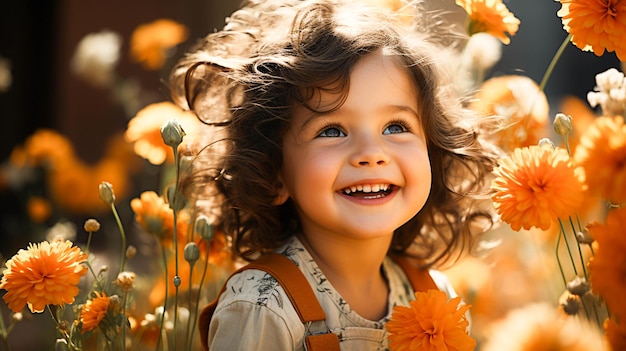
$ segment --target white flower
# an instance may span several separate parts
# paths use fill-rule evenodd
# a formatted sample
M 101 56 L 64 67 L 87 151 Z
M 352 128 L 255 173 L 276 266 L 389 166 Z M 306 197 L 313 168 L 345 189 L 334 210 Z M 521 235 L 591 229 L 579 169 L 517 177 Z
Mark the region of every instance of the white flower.
M 77 47 L 71 62 L 71 67 L 72 71 L 85 80 L 97 86 L 107 87 L 113 83 L 114 75 L 114 70 L 120 56 L 120 48 L 122 43 L 122 39 L 120 35 L 107 29 L 97 33 L 91 33 L 82 38 Z
M 601 106 L 603 116 L 609 116 L 622 115 L 626 110 L 626 80 L 623 73 L 614 68 L 610 69 L 597 75 L 596 76 L 596 86 L 593 91 L 587 94 L 587 100 L 592 107 Z
M 10 62 L 9 60 L 2 57 L 0 57 L 0 93 L 8 91 L 10 87 L 12 84 L 12 76 L 10 68 Z

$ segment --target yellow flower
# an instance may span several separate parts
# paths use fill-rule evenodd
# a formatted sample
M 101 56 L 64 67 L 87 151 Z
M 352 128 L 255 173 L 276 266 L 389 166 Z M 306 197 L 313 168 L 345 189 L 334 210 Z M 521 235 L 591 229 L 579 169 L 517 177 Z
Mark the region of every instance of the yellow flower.
M 141 194 L 139 198 L 132 199 L 130 204 L 135 214 L 135 219 L 145 231 L 163 239 L 168 235 L 173 232 L 173 212 L 163 198 L 153 191 L 146 191 Z
M 61 305 L 74 302 L 75 296 L 79 293 L 78 284 L 81 277 L 87 273 L 88 268 L 81 263 L 87 259 L 87 255 L 83 253 L 78 247 L 72 247 L 71 241 L 57 241 L 49 242 L 45 241 L 38 244 L 30 244 L 27 250 L 22 249 L 7 262 L 0 284 L 0 288 L 7 291 L 3 298 L 13 312 L 20 312 L 27 305 L 31 312 L 38 313 L 43 312 L 47 304 L 56 305 Z
M 502 2 L 502 0 L 456 0 L 456 4 L 460 6 L 466 11 L 469 16 L 470 21 L 468 27 L 468 33 L 471 35 L 482 32 L 488 33 L 497 38 L 505 44 L 509 44 L 510 40 L 506 33 L 512 36 L 516 34 L 521 21 L 515 17 Z
M 549 117 L 549 106 L 545 94 L 539 90 L 539 86 L 531 79 L 525 76 L 515 75 L 508 75 L 492 78 L 484 82 L 470 103 L 469 108 L 486 117 L 496 115 L 504 118 L 501 127 L 494 135 L 496 144 L 508 152 L 518 147 L 523 147 L 537 144 L 539 140 L 547 135 L 547 128 Z
M 598 351 L 606 350 L 602 336 L 597 327 L 590 324 L 584 319 L 573 318 L 558 312 L 557 308 L 546 303 L 535 303 L 511 310 L 503 320 L 495 321 L 481 350 L 486 351 L 587 351 L 591 350 Z
M 626 41 L 623 39 L 626 34 L 626 2 L 622 0 L 558 0 L 562 6 L 557 15 L 562 18 L 563 27 L 572 37 L 572 42 L 580 49 L 586 51 L 593 51 L 595 55 L 600 56 L 606 51 L 610 52 L 614 51 L 621 61 L 626 61 Z
M 169 49 L 181 43 L 187 39 L 188 31 L 185 26 L 169 19 L 160 19 L 149 23 L 139 25 L 132 34 L 130 44 L 131 57 L 136 61 L 141 63 L 146 68 L 152 70 L 160 69 L 164 64 L 167 57 L 167 53 Z
M 496 209 L 501 216 L 503 221 L 510 224 L 512 229 L 516 231 L 533 227 L 546 230 L 559 218 L 567 217 L 580 208 L 583 203 L 585 190 L 583 169 L 575 165 L 565 150 L 560 148 L 553 149 L 536 146 L 515 149 L 511 156 L 501 160 L 499 165 L 494 171 L 496 178 L 492 181 L 491 188 L 496 192 L 491 196 Z
M 416 300 L 412 301 L 409 307 L 396 305 L 393 309 L 391 319 L 386 326 L 389 333 L 390 349 L 395 351 L 408 350 L 416 350 L 429 351 L 446 350 L 451 351 L 474 350 L 476 343 L 474 339 L 469 336 L 467 331 L 468 323 L 465 314 L 469 309 L 469 305 L 459 306 L 460 297 L 453 298 L 449 302 L 446 293 L 438 290 L 431 289 L 426 292 L 415 292 Z
M 96 297 L 89 300 L 84 304 L 81 310 L 80 316 L 80 320 L 83 324 L 81 333 L 83 334 L 89 331 L 96 329 L 99 325 L 102 320 L 106 315 L 110 302 L 110 297 L 107 296 L 105 292 L 95 292 Z
M 200 123 L 194 113 L 188 111 L 184 111 L 169 101 L 152 104 L 147 106 L 138 112 L 136 116 L 129 121 L 125 135 L 125 139 L 134 144 L 134 149 L 136 154 L 146 159 L 151 163 L 155 165 L 163 164 L 166 161 L 173 162 L 173 153 L 171 147 L 166 145 L 163 140 L 161 133 L 161 127 L 168 121 L 174 119 L 178 121 L 181 125 L 186 134 L 194 134 L 198 129 Z
M 590 223 L 587 227 L 589 233 L 595 240 L 594 246 L 595 250 L 595 255 L 590 259 L 589 263 L 590 281 L 592 289 L 604 299 L 612 315 L 617 316 L 619 320 L 626 321 L 626 302 L 624 299 L 624 291 L 626 288 L 626 282 L 623 281 L 626 274 L 626 257 L 623 252 L 626 252 L 626 237 L 624 234 L 624 228 L 626 228 L 626 207 L 611 210 L 607 216 L 605 224 L 597 222 Z
M 616 204 L 626 203 L 626 125 L 622 116 L 614 117 L 600 117 L 594 120 L 590 127 L 582 134 L 574 155 L 575 161 L 587 171 L 587 184 L 591 192 L 597 192 L 604 198 Z

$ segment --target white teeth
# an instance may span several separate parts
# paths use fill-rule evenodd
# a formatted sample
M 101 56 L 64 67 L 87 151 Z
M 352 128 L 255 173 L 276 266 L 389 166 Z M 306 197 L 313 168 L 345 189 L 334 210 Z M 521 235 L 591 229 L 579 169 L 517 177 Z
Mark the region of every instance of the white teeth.
M 349 194 L 354 192 L 359 191 L 366 193 L 373 193 L 381 191 L 386 191 L 390 188 L 390 184 L 363 184 L 365 185 L 361 185 L 351 186 L 344 189 L 343 190 L 344 193 Z

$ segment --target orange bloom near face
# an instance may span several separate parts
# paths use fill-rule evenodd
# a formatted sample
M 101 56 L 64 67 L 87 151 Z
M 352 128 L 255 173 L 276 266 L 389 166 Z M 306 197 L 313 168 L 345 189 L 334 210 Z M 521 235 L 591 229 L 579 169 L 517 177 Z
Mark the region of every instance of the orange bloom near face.
M 491 188 L 495 191 L 491 198 L 497 211 L 501 216 L 503 221 L 509 224 L 514 231 L 518 231 L 522 228 L 527 229 L 534 227 L 544 230 L 549 229 L 553 222 L 573 214 L 582 206 L 586 189 L 584 182 L 584 170 L 574 164 L 565 150 L 560 148 L 548 149 L 536 146 L 515 149 L 512 155 L 501 160 L 499 166 L 494 171 L 496 178 L 492 182 Z
M 390 349 L 395 351 L 408 350 L 422 350 L 427 351 L 431 350 L 466 351 L 474 350 L 476 343 L 468 334 L 467 328 L 469 323 L 465 315 L 471 306 L 467 305 L 459 306 L 460 297 L 449 300 L 445 292 L 430 289 L 426 292 L 415 292 L 416 300 L 412 301 L 409 307 L 403 306 L 394 307 L 391 319 L 386 326 L 389 333 Z
M 30 244 L 27 250 L 21 250 L 7 262 L 0 284 L 0 288 L 7 291 L 3 298 L 13 312 L 20 312 L 26 304 L 32 313 L 41 313 L 47 305 L 62 305 L 66 303 L 72 303 L 79 290 L 77 286 L 81 277 L 87 273 L 88 268 L 81 263 L 88 258 L 78 247 L 73 247 L 70 241 L 57 241 L 49 242 L 45 241 L 38 244 Z

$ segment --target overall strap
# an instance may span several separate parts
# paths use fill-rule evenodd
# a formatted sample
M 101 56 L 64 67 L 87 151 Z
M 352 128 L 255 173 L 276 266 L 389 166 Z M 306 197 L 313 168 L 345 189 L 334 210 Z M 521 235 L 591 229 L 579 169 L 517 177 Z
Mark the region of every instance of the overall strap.
M 415 292 L 425 292 L 431 289 L 440 290 L 430 275 L 429 269 L 425 269 L 418 264 L 418 260 L 407 256 L 391 255 L 391 257 L 396 264 L 401 267 L 404 272 L 407 276 L 412 287 Z
M 272 275 L 278 282 L 287 294 L 299 317 L 303 324 L 307 324 L 318 321 L 325 321 L 326 316 L 306 278 L 295 264 L 285 256 L 275 253 L 270 253 L 262 256 L 256 260 L 237 270 L 231 276 L 247 269 L 256 269 L 264 271 Z M 339 351 L 339 341 L 337 336 L 331 332 L 323 334 L 317 334 L 307 335 L 305 341 L 308 350 L 313 351 L 320 350 Z M 199 317 L 199 326 L 202 345 L 204 350 L 208 350 L 207 338 L 210 320 L 217 305 L 219 298 L 226 288 L 226 284 L 224 284 L 220 292 L 213 302 L 206 306 L 201 313 Z

